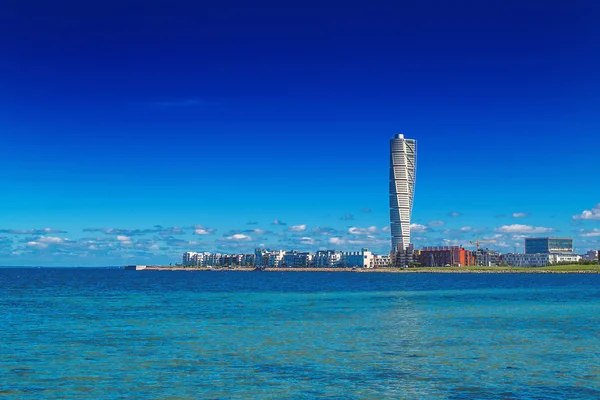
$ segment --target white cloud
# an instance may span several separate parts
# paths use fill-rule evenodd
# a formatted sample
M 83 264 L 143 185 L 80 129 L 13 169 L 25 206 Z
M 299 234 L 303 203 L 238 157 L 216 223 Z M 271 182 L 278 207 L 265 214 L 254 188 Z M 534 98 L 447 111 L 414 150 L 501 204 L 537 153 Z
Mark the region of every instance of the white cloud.
M 454 239 L 442 239 L 442 242 L 444 246 L 461 246 L 464 244 L 464 240 Z
M 413 223 L 411 224 L 410 225 L 410 229 L 411 233 L 418 233 L 425 232 L 428 230 L 427 226 L 420 224 Z
M 233 241 L 249 241 L 253 239 L 250 236 L 242 234 L 234 234 L 230 236 L 227 236 L 225 239 Z
M 444 221 L 436 220 L 428 223 L 428 226 L 432 227 L 436 227 L 445 225 L 445 223 Z
M 267 231 L 262 229 L 260 229 L 256 228 L 258 229 L 254 229 L 253 228 L 252 233 L 259 235 L 262 235 L 267 233 Z
M 307 229 L 307 225 L 306 224 L 302 224 L 302 225 L 291 226 L 288 230 L 291 232 L 302 232 L 306 230 Z
M 0 229 L 0 233 L 15 234 L 41 235 L 51 233 L 66 233 L 65 231 L 56 229 L 48 228 L 45 228 L 41 229 Z
M 194 225 L 194 233 L 197 235 L 209 235 L 215 233 L 216 230 L 211 228 L 204 227 L 203 225 Z
M 372 226 L 367 228 L 363 228 L 353 227 L 349 228 L 348 233 L 355 235 L 367 235 L 378 232 L 377 231 L 377 227 L 376 226 Z
M 587 232 L 583 230 L 581 231 L 580 236 L 585 237 L 600 237 L 600 229 L 596 228 L 594 228 L 594 229 L 588 232 Z
M 314 245 L 316 243 L 314 239 L 310 237 L 302 237 L 300 241 L 301 244 L 308 245 Z
M 65 242 L 66 239 L 60 238 L 61 237 L 44 236 L 40 236 L 39 238 L 33 241 L 26 242 L 26 246 L 32 248 L 43 249 L 47 248 L 51 245 L 61 244 Z
M 584 210 L 580 215 L 576 215 L 572 217 L 573 219 L 594 220 L 600 220 L 600 203 L 597 204 L 597 205 L 592 208 L 592 210 Z
M 345 243 L 345 240 L 341 238 L 337 237 L 331 237 L 333 238 L 329 238 L 328 243 L 334 245 L 341 245 Z
M 27 247 L 31 247 L 41 249 L 47 248 L 49 244 L 45 243 L 41 243 L 37 241 L 29 241 L 31 242 L 27 242 Z
M 286 223 L 281 221 L 277 219 L 276 219 L 271 223 L 274 225 L 287 225 Z
M 524 212 L 516 212 L 512 214 L 513 219 L 514 218 L 523 218 L 529 216 L 529 214 Z
M 386 226 L 381 229 L 383 232 L 388 232 L 390 231 L 390 227 L 388 226 Z
M 462 227 L 461 226 L 460 231 L 465 232 L 467 232 L 472 230 L 474 229 L 470 226 L 464 226 L 466 227 Z
M 451 217 L 459 217 L 461 214 L 457 212 L 450 212 L 448 215 Z
M 519 224 L 514 224 L 512 225 L 505 225 L 495 229 L 496 232 L 507 233 L 524 233 L 528 234 L 541 233 L 547 233 L 554 232 L 554 229 L 550 228 L 542 227 L 537 227 Z
M 123 245 L 127 246 L 132 244 L 131 237 L 123 235 L 117 235 L 117 239 L 121 245 Z
M 63 238 L 47 236 L 42 236 L 37 240 L 42 243 L 53 244 L 61 243 L 65 240 Z

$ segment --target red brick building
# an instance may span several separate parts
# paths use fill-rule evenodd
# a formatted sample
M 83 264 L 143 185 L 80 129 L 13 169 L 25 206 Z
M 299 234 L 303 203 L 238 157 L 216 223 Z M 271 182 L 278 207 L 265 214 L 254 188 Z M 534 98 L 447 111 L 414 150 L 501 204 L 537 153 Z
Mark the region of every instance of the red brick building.
M 445 246 L 443 247 L 425 247 L 420 251 L 419 258 L 419 263 L 424 266 L 432 267 L 455 266 L 475 266 L 475 258 L 472 252 L 461 247 L 457 246 Z

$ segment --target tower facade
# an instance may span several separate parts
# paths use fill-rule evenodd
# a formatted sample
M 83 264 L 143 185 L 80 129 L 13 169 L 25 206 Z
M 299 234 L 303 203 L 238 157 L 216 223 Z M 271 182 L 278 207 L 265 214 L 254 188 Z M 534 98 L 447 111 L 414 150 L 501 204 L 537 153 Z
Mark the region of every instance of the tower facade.
M 390 187 L 389 191 L 390 197 L 390 227 L 391 233 L 392 255 L 395 258 L 394 265 L 405 265 L 404 255 L 406 254 L 410 244 L 410 227 L 412 210 L 416 179 L 416 140 L 412 139 L 406 139 L 403 134 L 397 134 L 390 142 Z

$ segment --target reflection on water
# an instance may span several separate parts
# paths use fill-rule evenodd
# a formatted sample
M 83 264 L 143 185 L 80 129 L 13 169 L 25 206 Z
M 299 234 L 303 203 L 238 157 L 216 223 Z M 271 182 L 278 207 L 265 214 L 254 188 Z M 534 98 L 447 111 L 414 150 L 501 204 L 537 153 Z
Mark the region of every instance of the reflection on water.
M 497 275 L 305 273 L 162 272 L 97 269 L 0 269 L 0 311 L 4 324 L 0 334 L 0 394 L 21 398 L 72 396 L 82 397 L 273 398 L 438 398 L 461 399 L 542 398 L 600 398 L 600 350 L 600 275 Z

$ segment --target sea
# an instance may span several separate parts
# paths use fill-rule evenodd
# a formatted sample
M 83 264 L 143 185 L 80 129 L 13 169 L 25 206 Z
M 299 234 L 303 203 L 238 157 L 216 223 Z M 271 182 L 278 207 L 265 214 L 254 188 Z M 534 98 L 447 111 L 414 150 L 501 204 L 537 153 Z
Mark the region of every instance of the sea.
M 600 399 L 600 274 L 497 274 L 248 272 L 130 271 L 114 268 L 0 268 L 0 398 L 169 399 Z

